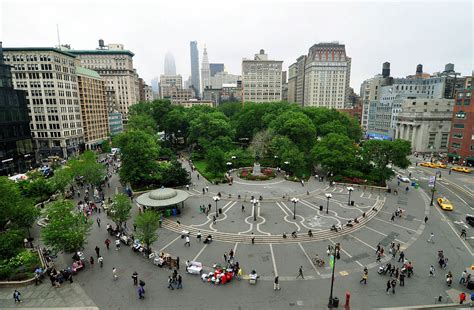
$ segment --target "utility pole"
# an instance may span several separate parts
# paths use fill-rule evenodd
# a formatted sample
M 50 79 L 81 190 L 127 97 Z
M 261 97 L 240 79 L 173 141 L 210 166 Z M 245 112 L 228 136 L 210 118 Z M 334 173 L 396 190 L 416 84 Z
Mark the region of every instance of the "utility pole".
M 433 186 L 431 190 L 432 190 L 432 192 L 430 206 L 433 206 L 434 198 L 434 194 L 436 190 L 436 185 L 437 175 L 435 175 L 434 178 Z

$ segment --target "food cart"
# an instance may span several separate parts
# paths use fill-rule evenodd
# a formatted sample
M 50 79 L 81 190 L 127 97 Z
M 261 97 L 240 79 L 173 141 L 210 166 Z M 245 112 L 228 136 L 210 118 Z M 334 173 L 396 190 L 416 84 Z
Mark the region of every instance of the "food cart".
M 202 263 L 200 262 L 193 261 L 189 262 L 189 265 L 187 269 L 187 272 L 191 274 L 201 274 L 203 267 Z

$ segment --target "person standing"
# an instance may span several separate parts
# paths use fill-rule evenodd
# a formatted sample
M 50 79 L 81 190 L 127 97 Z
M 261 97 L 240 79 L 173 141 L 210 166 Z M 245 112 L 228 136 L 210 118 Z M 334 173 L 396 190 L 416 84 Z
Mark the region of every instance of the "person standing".
M 299 269 L 298 274 L 296 278 L 297 280 L 300 276 L 303 280 L 304 279 L 303 270 L 302 266 L 300 266 Z
M 137 226 L 134 222 L 133 227 L 133 228 L 136 233 Z
M 94 257 L 92 256 L 90 256 L 90 264 L 92 268 L 94 265 Z
M 467 273 L 465 269 L 462 273 L 461 277 L 459 281 L 459 284 L 463 284 L 463 286 L 466 282 Z
M 461 292 L 459 296 L 460 304 L 463 304 L 466 299 L 466 294 L 463 292 Z
M 180 260 L 179 256 L 177 256 L 176 261 L 176 267 L 178 271 L 180 267 Z
M 20 303 L 22 302 L 20 298 L 21 293 L 17 290 L 15 289 L 13 294 L 14 302 L 17 303 L 17 302 Z
M 95 248 L 95 251 L 98 258 L 100 255 L 100 249 L 97 245 Z
M 426 224 L 428 220 L 428 216 L 425 216 L 424 221 L 425 225 Z
M 179 289 L 182 289 L 182 276 L 180 275 L 178 275 L 177 280 L 177 287 L 175 288 Z
M 115 240 L 116 249 L 117 251 L 120 250 L 121 244 L 120 245 L 120 240 L 118 239 Z
M 403 251 L 401 251 L 399 255 L 398 263 L 399 262 L 403 262 L 404 260 L 405 255 Z
M 430 277 L 434 277 L 435 275 L 435 269 L 433 265 L 431 265 L 429 271 L 429 275 Z
M 461 239 L 465 239 L 467 238 L 466 229 L 463 228 L 461 231 L 460 237 Z
M 116 280 L 118 279 L 118 276 L 117 271 L 115 267 L 114 266 L 112 271 L 113 275 L 113 279 Z
M 404 284 L 405 274 L 401 273 L 399 278 L 400 282 L 400 286 L 404 286 Z
M 394 278 L 395 279 L 392 279 L 391 283 L 392 293 L 395 294 L 395 289 L 397 282 L 398 281 Z
M 214 225 L 216 224 L 216 218 L 214 215 L 212 220 Z
M 241 210 L 241 212 L 245 212 L 245 207 L 242 203 Z
M 132 273 L 133 285 L 138 285 L 138 274 L 135 270 L 133 274 Z
M 202 235 L 200 230 L 199 230 L 196 236 L 196 237 L 199 243 L 200 241 L 201 243 L 201 239 Z
M 99 262 L 101 269 L 103 266 L 103 257 L 101 256 L 98 257 L 98 262 Z
M 279 276 L 277 276 L 279 275 L 275 276 L 274 283 L 274 290 L 280 290 L 279 283 Z
M 107 238 L 104 243 L 105 243 L 107 250 L 109 250 L 110 243 L 111 241 Z
M 225 252 L 223 256 L 225 262 L 227 262 L 227 255 Z
M 101 221 L 102 220 L 98 217 L 96 220 L 98 227 L 100 227 Z
M 183 245 L 187 246 L 186 245 L 190 246 L 190 240 L 189 236 L 186 236 L 185 239 L 185 244 Z
M 386 288 L 386 294 L 389 295 L 390 293 L 391 283 L 390 278 L 388 281 L 387 279 Z
M 173 280 L 171 276 L 169 276 L 168 279 L 168 287 L 166 288 L 173 290 L 174 290 L 173 284 Z
M 144 299 L 144 295 L 145 291 L 143 286 L 139 286 L 138 289 L 139 300 L 140 299 Z
M 363 271 L 362 277 L 360 281 L 360 283 L 364 282 L 364 284 L 367 284 L 368 274 L 368 270 L 364 269 L 364 273 Z
M 251 236 L 251 242 L 253 246 L 255 243 L 255 239 L 253 231 L 251 234 L 252 238 Z

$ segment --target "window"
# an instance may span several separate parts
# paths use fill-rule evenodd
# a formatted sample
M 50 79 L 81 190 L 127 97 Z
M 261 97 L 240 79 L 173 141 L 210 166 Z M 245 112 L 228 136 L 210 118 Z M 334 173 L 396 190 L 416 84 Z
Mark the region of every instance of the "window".
M 453 138 L 460 139 L 464 138 L 463 137 L 463 134 L 461 133 L 453 133 Z
M 456 128 L 463 129 L 464 128 L 464 124 L 455 123 L 453 127 Z
M 452 147 L 457 149 L 460 148 L 461 144 L 459 143 L 452 143 Z
M 474 145 L 471 145 L 470 148 L 470 150 L 474 150 Z
M 446 148 L 448 144 L 447 142 L 448 142 L 449 133 L 442 133 L 441 141 L 440 146 L 442 148 Z
M 456 113 L 455 116 L 456 118 L 461 119 L 465 119 L 466 117 L 466 113 L 462 111 L 460 111 Z

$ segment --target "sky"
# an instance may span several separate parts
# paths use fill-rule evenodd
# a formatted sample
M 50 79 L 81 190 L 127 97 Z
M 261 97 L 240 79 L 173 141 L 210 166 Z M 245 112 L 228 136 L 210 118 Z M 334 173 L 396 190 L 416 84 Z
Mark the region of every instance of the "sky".
M 224 63 L 229 74 L 241 74 L 241 58 L 250 58 L 261 49 L 265 49 L 271 60 L 283 60 L 284 71 L 315 43 L 338 41 L 346 45 L 346 54 L 352 58 L 351 85 L 358 94 L 362 81 L 381 72 L 382 62 L 391 62 L 391 76 L 400 77 L 415 73 L 417 64 L 424 64 L 424 72 L 432 73 L 444 70 L 445 63 L 455 63 L 455 69 L 463 75 L 470 75 L 474 67 L 473 22 L 473 1 L 422 1 L 416 2 L 405 0 L 357 1 L 241 0 L 127 0 L 53 0 L 0 0 L 0 39 L 5 47 L 50 47 L 58 44 L 57 24 L 59 28 L 61 44 L 69 44 L 75 49 L 97 49 L 99 39 L 104 39 L 106 43 L 121 43 L 135 54 L 134 65 L 138 72 L 147 82 L 164 72 L 164 58 L 168 51 L 174 55 L 177 72 L 187 79 L 190 74 L 190 62 L 189 41 L 198 41 L 201 62 L 203 47 L 207 47 L 210 63 Z

